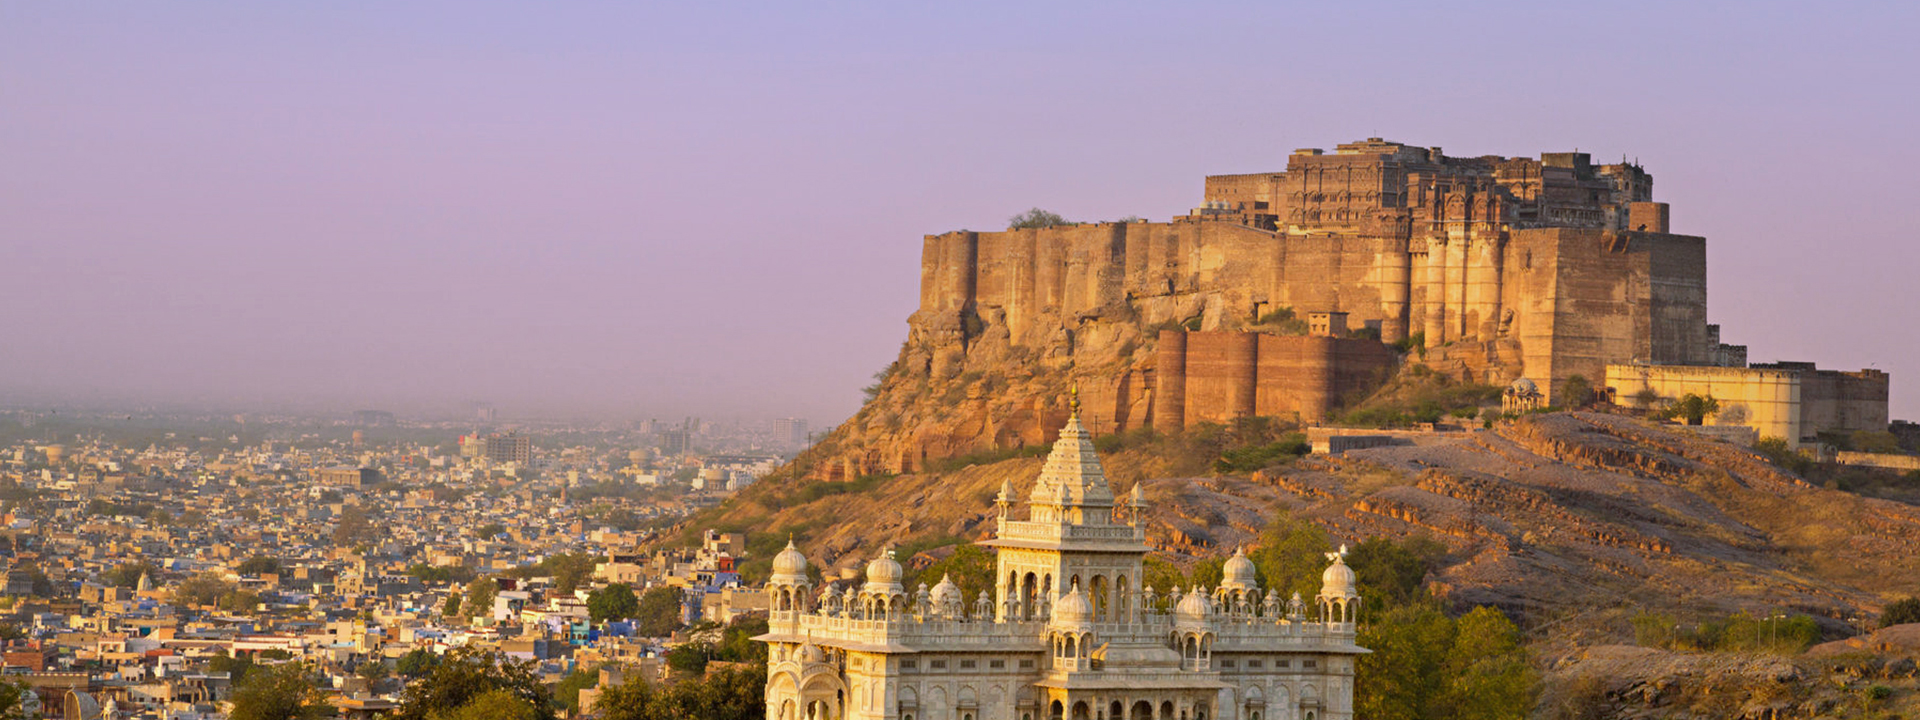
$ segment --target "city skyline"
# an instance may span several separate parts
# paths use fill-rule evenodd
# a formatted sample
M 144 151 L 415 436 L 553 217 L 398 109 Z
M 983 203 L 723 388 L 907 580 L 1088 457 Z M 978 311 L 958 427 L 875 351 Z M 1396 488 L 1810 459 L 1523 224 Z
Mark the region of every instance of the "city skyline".
M 1009 215 L 1038 205 L 1077 220 L 1168 218 L 1199 204 L 1204 175 L 1282 169 L 1288 152 L 1375 136 L 1471 154 L 1582 150 L 1598 160 L 1637 159 L 1654 175 L 1656 199 L 1674 203 L 1674 231 L 1708 237 L 1709 317 L 1758 361 L 1802 360 L 1891 371 L 1893 417 L 1913 418 L 1920 398 L 1901 310 L 1920 301 L 1900 270 L 1915 266 L 1916 219 L 1897 211 L 1917 150 L 1895 139 L 1917 101 L 1871 80 L 1920 58 L 1899 36 L 1914 9 L 1864 6 L 1852 15 L 1802 13 L 1777 4 L 1718 10 L 1647 5 L 1604 17 L 1530 6 L 1279 8 L 1234 5 L 1099 12 L 1073 5 L 1003 12 L 846 7 L 828 13 L 576 6 L 564 12 L 422 4 L 405 7 L 6 7 L 0 17 L 0 153 L 16 171 L 0 178 L 0 247 L 17 272 L 0 294 L 11 352 L 0 353 L 0 403 L 184 404 L 312 411 L 454 412 L 481 397 L 519 416 L 795 415 L 828 425 L 852 413 L 871 374 L 893 360 L 902 325 L 914 308 L 921 235 L 957 229 L 998 230 Z

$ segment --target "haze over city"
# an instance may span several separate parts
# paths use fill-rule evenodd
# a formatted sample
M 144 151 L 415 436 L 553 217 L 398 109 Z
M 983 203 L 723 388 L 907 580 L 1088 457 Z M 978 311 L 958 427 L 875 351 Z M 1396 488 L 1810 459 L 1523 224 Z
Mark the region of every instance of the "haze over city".
M 660 416 L 741 411 L 839 421 L 859 406 L 861 385 L 893 359 L 916 298 L 922 234 L 1004 228 L 1008 216 L 1037 205 L 1076 220 L 1177 216 L 1199 203 L 1203 175 L 1284 169 L 1289 151 L 1373 137 L 1444 147 L 1450 156 L 1588 151 L 1596 162 L 1638 159 L 1655 178 L 1655 199 L 1672 203 L 1674 232 L 1708 236 L 1711 319 L 1758 361 L 1816 359 L 1827 367 L 1889 370 L 1894 418 L 1920 410 L 1920 357 L 1912 344 L 1920 220 L 1909 210 L 1920 152 L 1908 138 L 1920 100 L 1903 75 L 1920 62 L 1910 35 L 1920 16 L 1912 4 L 1857 4 L 1846 17 L 1783 4 L 1549 8 L 1526 4 L 1273 6 L 1269 4 L 634 7 L 612 3 L 541 6 L 487 3 L 94 5 L 11 3 L 0 8 L 0 251 L 10 272 L 0 287 L 0 403 L 186 403 L 222 407 L 457 411 L 480 399 L 511 415 Z

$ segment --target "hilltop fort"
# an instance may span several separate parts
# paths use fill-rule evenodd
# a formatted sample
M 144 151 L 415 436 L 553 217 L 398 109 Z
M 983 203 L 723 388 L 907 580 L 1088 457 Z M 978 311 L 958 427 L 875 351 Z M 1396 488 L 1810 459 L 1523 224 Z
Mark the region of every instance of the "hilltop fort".
M 1743 399 L 1720 413 L 1735 424 L 1759 424 L 1797 443 L 1823 429 L 1886 428 L 1887 375 L 1876 371 L 1837 373 L 1795 363 L 1747 373 L 1746 348 L 1721 342 L 1718 326 L 1708 323 L 1705 238 L 1672 232 L 1670 207 L 1653 199 L 1653 176 L 1637 163 L 1595 164 L 1587 153 L 1546 153 L 1537 158 L 1449 157 L 1440 150 L 1372 138 L 1334 148 L 1295 150 L 1283 171 L 1207 177 L 1200 207 L 1166 222 L 1127 221 L 932 235 L 924 239 L 920 304 L 900 355 L 875 389 L 876 396 L 834 441 L 839 460 L 816 468 L 829 476 L 912 471 L 943 457 L 1046 443 L 1065 416 L 1065 390 L 1078 385 L 1089 430 L 1098 434 L 1148 427 L 1165 430 L 1259 414 L 1317 423 L 1381 385 L 1410 358 L 1460 381 L 1540 390 L 1528 403 L 1551 405 L 1575 375 L 1603 389 L 1616 380 L 1632 393 L 1714 392 Z

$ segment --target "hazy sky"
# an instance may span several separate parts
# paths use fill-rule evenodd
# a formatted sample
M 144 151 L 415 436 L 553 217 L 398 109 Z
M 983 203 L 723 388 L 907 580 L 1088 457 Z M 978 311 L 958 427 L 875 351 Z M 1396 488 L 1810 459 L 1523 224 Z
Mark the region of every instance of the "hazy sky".
M 1290 149 L 1382 136 L 1463 155 L 1590 151 L 1598 161 L 1637 157 L 1654 174 L 1656 199 L 1672 202 L 1674 230 L 1709 237 L 1710 315 L 1757 360 L 1798 359 L 1892 371 L 1895 417 L 1920 416 L 1920 214 L 1919 3 L 1162 3 L 498 3 L 462 2 L 0 3 L 0 402 L 99 400 L 416 411 L 492 401 L 505 417 L 581 413 L 618 417 L 746 414 L 837 421 L 857 407 L 860 385 L 894 357 L 917 299 L 919 241 L 925 233 L 1003 227 L 1007 216 L 1036 204 L 1075 219 L 1175 216 L 1198 203 L 1204 174 L 1280 170 Z

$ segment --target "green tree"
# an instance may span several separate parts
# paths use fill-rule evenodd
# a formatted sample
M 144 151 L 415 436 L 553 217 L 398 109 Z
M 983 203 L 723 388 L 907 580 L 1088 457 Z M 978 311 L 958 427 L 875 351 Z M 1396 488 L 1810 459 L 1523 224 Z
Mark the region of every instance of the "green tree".
M 1295 518 L 1282 509 L 1262 533 L 1258 547 L 1249 555 L 1266 587 L 1286 593 L 1298 593 L 1309 598 L 1319 592 L 1321 577 L 1326 565 L 1324 553 L 1333 548 L 1325 531 L 1311 521 Z
M 248 673 L 247 678 L 233 693 L 230 720 L 303 720 L 322 717 L 329 709 L 318 695 L 305 665 L 298 663 L 285 663 L 271 668 Z
M 546 576 L 553 578 L 554 588 L 559 593 L 571 593 L 590 578 L 598 562 L 595 556 L 583 553 L 562 553 L 546 557 L 537 564 L 521 566 L 510 570 L 505 574 L 522 579 Z M 633 522 L 638 524 L 638 519 L 634 517 Z M 614 508 L 606 508 L 609 512 Z
M 1920 598 L 1906 598 L 1890 603 L 1883 612 L 1879 621 L 1879 626 L 1883 628 L 1903 624 L 1920 623 Z
M 739 662 L 764 664 L 767 659 L 767 645 L 751 638 L 769 632 L 769 621 L 765 616 L 736 618 L 725 630 L 720 644 L 716 648 L 715 659 L 731 662 Z
M 229 674 L 229 682 L 232 687 L 238 687 L 243 683 L 247 675 L 256 667 L 250 657 L 244 655 L 238 656 L 232 656 L 222 653 L 216 655 L 208 661 L 207 668 L 209 672 L 225 672 Z
M 682 681 L 664 688 L 655 688 L 636 675 L 620 685 L 604 689 L 594 708 L 604 720 L 678 720 L 698 717 L 704 720 L 756 720 L 766 715 L 764 693 L 767 677 L 764 664 L 711 671 L 702 677 Z
M 615 583 L 594 591 L 590 594 L 587 603 L 592 620 L 597 623 L 634 617 L 639 610 L 639 600 L 634 594 L 630 586 L 623 583 Z
M 1189 573 L 1189 581 L 1191 585 L 1197 585 L 1207 589 L 1217 587 L 1224 579 L 1224 565 L 1226 558 L 1216 557 L 1201 559 L 1191 569 Z
M 498 586 L 494 580 L 485 577 L 476 579 L 469 583 L 466 589 L 464 606 L 466 615 L 470 617 L 481 617 L 490 615 L 497 594 Z
M 355 672 L 360 677 L 367 680 L 371 683 L 376 683 L 391 676 L 392 672 L 383 661 L 377 658 L 370 658 L 360 663 Z
M 427 717 L 431 720 L 538 720 L 543 716 L 529 701 L 504 688 L 497 688 L 480 694 L 457 708 L 433 712 Z
M 1144 558 L 1142 574 L 1142 588 L 1153 588 L 1156 595 L 1163 596 L 1169 591 L 1186 584 L 1185 574 L 1175 565 L 1161 556 L 1150 553 Z
M 1591 404 L 1597 399 L 1592 384 L 1584 375 L 1576 374 L 1569 376 L 1562 384 L 1562 401 L 1567 407 L 1575 409 L 1583 408 Z
M 714 648 L 709 642 L 689 642 L 677 646 L 667 651 L 665 658 L 669 667 L 676 672 L 698 675 L 703 673 L 709 661 L 713 659 L 715 653 Z
M 913 590 L 923 583 L 931 588 L 939 583 L 941 578 L 948 577 L 962 592 L 962 596 L 969 606 L 981 591 L 992 591 L 996 560 L 992 550 L 970 543 L 957 545 L 950 555 L 908 575 L 906 587 Z
M 1757 441 L 1753 449 L 1773 464 L 1796 474 L 1804 476 L 1811 472 L 1817 465 L 1814 459 L 1798 452 L 1785 438 L 1770 436 Z
M 485 539 L 492 538 L 505 532 L 505 526 L 499 523 L 488 523 L 474 529 L 473 533 L 474 537 Z
M 1070 224 L 1066 219 L 1055 213 L 1035 207 L 1029 210 L 1011 217 L 1009 221 L 1008 230 L 1044 228 Z
M 145 561 L 129 561 L 118 565 L 104 574 L 103 579 L 113 586 L 132 588 L 137 586 L 142 576 L 157 576 L 158 570 L 154 565 Z
M 1394 607 L 1361 626 L 1357 643 L 1374 651 L 1357 659 L 1355 690 L 1356 716 L 1379 720 L 1497 719 L 1526 717 L 1538 692 L 1538 678 L 1520 642 L 1519 631 L 1504 615 L 1490 608 L 1477 608 L 1456 621 L 1428 602 Z
M 1503 613 L 1483 605 L 1456 620 L 1453 647 L 1447 658 L 1444 671 L 1449 683 L 1442 705 L 1449 710 L 1442 716 L 1461 720 L 1500 720 L 1524 716 L 1534 703 L 1538 692 L 1539 677 L 1528 657 L 1518 628 Z
M 1361 625 L 1357 643 L 1372 650 L 1371 654 L 1360 656 L 1356 662 L 1356 680 L 1355 715 L 1373 720 L 1424 720 L 1429 710 L 1437 711 L 1445 683 L 1441 675 L 1446 651 L 1453 643 L 1453 622 L 1430 604 L 1395 608 L 1379 615 L 1375 622 Z
M 1702 396 L 1688 392 L 1676 402 L 1668 406 L 1660 415 L 1668 419 L 1682 419 L 1689 425 L 1698 426 L 1703 424 L 1705 417 L 1718 413 L 1720 408 L 1717 400 L 1711 395 Z
M 681 627 L 681 593 L 674 588 L 661 586 L 648 589 L 640 596 L 636 610 L 631 616 L 636 624 L 636 630 L 641 636 L 656 637 L 669 635 L 675 630 Z
M 13 679 L 0 680 L 0 720 L 35 720 L 41 717 L 37 698 L 33 694 L 33 689 L 27 682 Z
M 568 711 L 569 717 L 580 713 L 579 694 L 581 690 L 596 687 L 599 680 L 598 666 L 580 666 L 567 675 L 557 684 L 555 693 L 557 701 L 561 702 Z
M 261 601 L 260 596 L 250 591 L 235 589 L 221 596 L 216 604 L 219 609 L 230 612 L 248 612 L 256 610 Z
M 51 580 L 44 571 L 37 567 L 29 567 L 28 572 L 32 585 L 32 594 L 37 597 L 51 597 L 55 593 Z
M 1898 438 L 1888 431 L 1856 430 L 1851 434 L 1850 443 L 1854 450 L 1861 452 L 1888 454 L 1897 454 L 1902 452 Z
M 442 608 L 442 615 L 446 617 L 452 617 L 458 615 L 460 611 L 462 603 L 462 593 L 457 590 L 449 594 Z
M 278 560 L 262 555 L 256 555 L 238 565 L 237 572 L 242 575 L 259 575 L 278 574 L 280 570 L 280 564 Z
M 1424 596 L 1425 577 L 1437 567 L 1446 550 L 1445 546 L 1429 538 L 1417 536 L 1398 542 L 1380 538 L 1367 539 L 1352 547 L 1346 561 L 1354 570 L 1361 595 L 1378 607 L 1392 607 L 1412 602 Z
M 174 589 L 173 596 L 175 602 L 193 606 L 214 606 L 225 596 L 235 591 L 236 587 L 219 575 L 211 572 L 202 572 L 184 581 Z
M 530 720 L 555 720 L 551 691 L 536 675 L 536 662 L 518 663 L 502 653 L 468 647 L 452 650 L 422 679 L 408 685 L 402 694 L 400 710 L 393 716 L 399 720 L 439 720 L 497 689 L 535 708 Z
M 439 656 L 424 648 L 416 648 L 397 659 L 395 669 L 398 674 L 408 678 L 417 678 L 426 675 L 439 663 Z
M 375 527 L 365 510 L 356 504 L 344 509 L 337 521 L 332 536 L 335 545 L 339 547 L 350 547 L 377 542 L 382 538 L 382 532 Z

